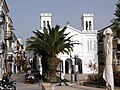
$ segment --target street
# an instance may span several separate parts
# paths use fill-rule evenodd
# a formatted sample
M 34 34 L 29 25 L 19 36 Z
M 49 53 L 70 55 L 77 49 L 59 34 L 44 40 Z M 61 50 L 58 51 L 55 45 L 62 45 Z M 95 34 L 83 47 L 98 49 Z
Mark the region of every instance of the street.
M 24 78 L 25 80 L 25 73 L 20 73 L 22 74 L 18 74 L 12 77 L 13 78 L 11 79 L 16 81 L 17 90 L 40 90 L 40 87 L 38 83 L 36 84 L 26 84 Z
M 28 84 L 24 83 L 24 77 L 25 73 L 21 73 L 21 74 L 14 75 L 11 80 L 15 80 L 17 84 L 17 90 L 43 90 L 41 88 L 41 84 L 35 83 L 37 84 Z M 83 86 L 81 85 L 77 85 L 72 83 L 68 83 L 68 86 L 63 85 L 61 86 L 57 86 L 58 84 L 59 83 L 55 84 L 52 84 L 51 89 L 52 90 L 105 90 L 105 89 L 90 87 Z

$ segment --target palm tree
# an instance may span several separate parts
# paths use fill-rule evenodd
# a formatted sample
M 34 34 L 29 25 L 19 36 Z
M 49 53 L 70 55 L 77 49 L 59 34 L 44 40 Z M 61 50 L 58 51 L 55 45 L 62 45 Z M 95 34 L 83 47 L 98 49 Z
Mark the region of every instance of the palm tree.
M 32 32 L 36 35 L 35 36 L 28 39 L 27 40 L 27 46 L 26 44 L 27 50 L 36 52 L 43 58 L 41 58 L 43 69 L 43 75 L 47 80 L 51 81 L 55 81 L 56 77 L 56 69 L 59 62 L 59 60 L 57 56 L 60 52 L 64 54 L 65 53 L 69 54 L 73 49 L 74 44 L 78 44 L 71 40 L 71 38 L 75 35 L 71 36 L 67 36 L 69 35 L 69 33 L 65 33 L 66 27 L 66 26 L 62 29 L 61 30 L 59 25 L 54 26 L 56 27 L 55 28 L 51 28 L 49 24 L 48 27 L 49 28 L 44 28 L 44 29 L 40 31 L 38 29 L 35 33 L 35 31 Z
M 117 17 L 113 18 L 112 22 L 115 26 L 115 28 L 114 26 L 115 30 L 117 30 L 117 35 L 119 39 L 120 37 L 120 33 L 119 35 L 120 31 L 120 0 L 118 0 L 118 2 L 114 5 L 116 5 L 116 9 L 114 15 Z

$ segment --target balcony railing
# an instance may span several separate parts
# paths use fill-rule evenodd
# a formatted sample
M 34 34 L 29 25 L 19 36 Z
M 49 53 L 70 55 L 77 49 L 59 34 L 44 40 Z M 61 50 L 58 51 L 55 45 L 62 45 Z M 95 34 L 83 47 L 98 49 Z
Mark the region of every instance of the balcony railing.
M 118 38 L 117 41 L 118 44 L 120 44 L 120 38 Z
M 13 62 L 13 55 L 11 54 L 7 54 L 6 61 L 9 62 Z
M 4 11 L 0 11 L 0 23 L 6 22 L 5 21 L 5 16 L 3 12 Z
M 98 51 L 98 55 L 102 55 L 101 54 L 103 55 L 103 51 Z
M 4 51 L 6 47 L 6 46 L 1 40 L 0 43 L 0 52 L 3 50 Z
M 101 39 L 97 41 L 99 42 L 97 43 L 103 43 L 103 40 Z

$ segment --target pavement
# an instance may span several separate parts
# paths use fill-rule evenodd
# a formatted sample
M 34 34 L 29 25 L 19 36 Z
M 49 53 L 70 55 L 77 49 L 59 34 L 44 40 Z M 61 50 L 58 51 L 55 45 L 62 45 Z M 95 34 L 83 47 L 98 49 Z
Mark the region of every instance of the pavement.
M 11 80 L 15 80 L 17 84 L 16 87 L 17 85 L 17 90 L 42 90 L 41 87 L 42 89 L 41 84 L 42 83 L 30 84 L 26 84 L 24 80 L 25 77 L 25 73 L 19 73 L 21 74 L 14 75 L 11 79 Z M 52 84 L 51 86 L 51 90 L 106 90 L 102 88 L 97 88 L 85 86 L 72 83 L 68 82 L 67 81 L 68 85 L 69 86 L 65 86 L 64 83 L 62 86 L 58 86 L 59 83 Z
M 19 73 L 21 74 L 17 74 L 12 77 L 11 80 L 15 80 L 16 82 L 16 84 L 17 90 L 41 90 L 41 88 L 38 83 L 36 84 L 26 84 L 25 81 L 25 73 Z
M 65 86 L 66 85 L 62 86 L 55 86 L 55 89 L 52 90 L 106 90 L 104 89 L 96 88 L 92 87 L 88 87 L 80 85 L 71 85 Z

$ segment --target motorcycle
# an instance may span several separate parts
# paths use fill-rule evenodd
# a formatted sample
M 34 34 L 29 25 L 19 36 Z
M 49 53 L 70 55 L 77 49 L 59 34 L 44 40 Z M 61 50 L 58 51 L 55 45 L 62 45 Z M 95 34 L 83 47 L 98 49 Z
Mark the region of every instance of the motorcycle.
M 5 80 L 1 80 L 3 81 L 0 81 L 0 90 L 16 90 L 16 82 L 14 81 L 9 82 L 5 82 Z
M 0 82 L 0 90 L 16 90 L 16 82 L 14 81 L 9 81 L 9 79 L 7 75 L 5 74 L 4 73 L 2 80 Z

